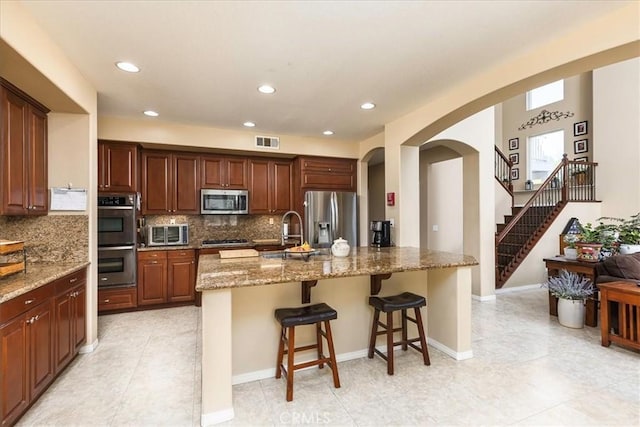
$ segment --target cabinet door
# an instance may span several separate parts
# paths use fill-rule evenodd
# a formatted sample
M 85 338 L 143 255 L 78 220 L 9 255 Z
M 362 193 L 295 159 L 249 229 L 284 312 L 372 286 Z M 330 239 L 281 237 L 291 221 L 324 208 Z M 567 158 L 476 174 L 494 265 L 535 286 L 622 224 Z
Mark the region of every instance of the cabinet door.
M 23 413 L 29 403 L 28 358 L 28 346 L 27 325 L 23 315 L 0 327 L 0 355 L 1 359 L 0 382 L 1 389 L 0 418 L 2 425 L 12 425 L 19 415 Z
M 46 215 L 48 211 L 48 182 L 47 159 L 48 154 L 47 141 L 47 117 L 45 113 L 33 108 L 29 108 L 29 151 L 28 186 L 29 184 L 28 197 L 29 201 L 28 205 L 29 213 L 36 214 Z
M 167 300 L 167 274 L 166 253 L 162 252 L 162 258 L 158 259 L 147 259 L 139 260 L 138 265 L 138 305 L 148 305 L 165 303 Z
M 195 254 L 192 250 L 191 256 L 176 258 L 169 257 L 168 262 L 168 302 L 186 302 L 195 300 L 195 276 L 196 272 L 195 259 Z
M 28 149 L 27 139 L 28 105 L 24 99 L 7 90 L 0 88 L 2 92 L 2 105 L 0 109 L 2 113 L 2 139 L 0 148 L 4 154 L 0 157 L 3 161 L 1 173 L 3 174 L 2 185 L 2 213 L 10 215 L 22 215 L 27 213 L 28 201 L 27 163 Z
M 293 198 L 292 187 L 292 163 L 288 161 L 274 161 L 271 177 L 272 183 L 269 187 L 272 191 L 271 200 L 272 198 L 271 211 L 273 213 L 284 213 L 292 209 L 292 202 Z
M 251 214 L 267 214 L 272 213 L 269 198 L 270 194 L 269 175 L 269 161 L 265 160 L 255 160 L 251 159 L 249 169 L 250 169 L 249 178 L 249 209 Z
M 54 321 L 51 299 L 50 300 L 31 310 L 27 314 L 28 321 L 29 349 L 29 356 L 30 400 L 32 401 L 36 398 L 43 392 L 53 379 L 54 375 L 53 351 Z
M 73 290 L 73 298 L 72 302 L 73 306 L 73 332 L 72 337 L 73 355 L 77 354 L 80 348 L 86 341 L 86 284 L 82 284 Z
M 142 157 L 142 214 L 164 214 L 172 211 L 172 174 L 171 155 L 166 153 L 147 152 L 143 152 Z
M 227 188 L 232 189 L 247 189 L 247 160 L 242 158 L 227 158 L 226 162 L 227 178 L 226 182 Z
M 174 165 L 174 179 L 172 184 L 174 197 L 173 206 L 173 212 L 185 214 L 200 214 L 200 196 L 199 191 L 200 187 L 199 166 L 199 157 L 193 155 L 175 154 L 173 159 Z
M 223 175 L 224 164 L 223 166 L 224 159 L 222 157 L 212 156 L 202 156 L 201 161 L 202 175 L 201 180 L 202 188 L 225 188 L 224 183 L 225 178 Z
M 72 293 L 69 291 L 56 297 L 54 301 L 55 319 L 55 332 L 54 361 L 56 373 L 63 369 L 73 357 L 74 353 L 74 348 L 72 342 L 73 314 L 73 302 Z
M 103 191 L 112 191 L 133 192 L 137 191 L 137 147 L 133 145 L 101 143 L 101 148 L 102 159 L 99 159 L 99 169 L 101 164 L 102 171 L 99 171 L 99 176 L 104 180 L 98 188 Z

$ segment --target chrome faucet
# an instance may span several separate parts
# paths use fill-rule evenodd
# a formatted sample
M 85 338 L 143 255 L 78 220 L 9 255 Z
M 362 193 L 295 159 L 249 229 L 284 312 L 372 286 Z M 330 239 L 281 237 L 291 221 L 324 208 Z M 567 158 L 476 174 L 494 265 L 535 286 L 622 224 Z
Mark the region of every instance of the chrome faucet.
M 299 237 L 301 246 L 304 242 L 303 224 L 301 217 L 299 213 L 293 210 L 287 212 L 283 215 L 281 223 L 281 227 L 282 245 L 285 245 L 285 240 L 291 237 Z M 300 231 L 300 235 L 294 235 L 285 233 L 285 221 L 289 215 L 293 215 L 292 214 L 296 216 L 299 222 Z

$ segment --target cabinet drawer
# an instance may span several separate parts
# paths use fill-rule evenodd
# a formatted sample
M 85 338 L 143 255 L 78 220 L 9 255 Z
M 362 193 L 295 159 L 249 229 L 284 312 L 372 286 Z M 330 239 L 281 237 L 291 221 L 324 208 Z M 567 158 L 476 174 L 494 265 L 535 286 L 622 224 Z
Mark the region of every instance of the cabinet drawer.
M 166 259 L 167 257 L 167 251 L 163 250 L 160 250 L 156 251 L 141 251 L 137 252 L 138 260 L 152 260 L 157 259 L 155 260 Z
M 102 289 L 98 290 L 98 310 L 99 312 L 137 307 L 137 287 L 129 287 L 127 288 L 120 288 Z
M 167 251 L 167 258 L 169 259 L 182 258 L 195 258 L 195 250 L 193 249 L 187 249 L 185 250 L 175 250 Z
M 86 282 L 86 268 L 59 279 L 53 282 L 55 289 L 55 295 L 59 295 L 73 288 L 78 285 Z
M 17 297 L 0 305 L 0 324 L 27 311 L 41 303 L 44 302 L 54 294 L 54 287 L 50 283 L 39 288 Z

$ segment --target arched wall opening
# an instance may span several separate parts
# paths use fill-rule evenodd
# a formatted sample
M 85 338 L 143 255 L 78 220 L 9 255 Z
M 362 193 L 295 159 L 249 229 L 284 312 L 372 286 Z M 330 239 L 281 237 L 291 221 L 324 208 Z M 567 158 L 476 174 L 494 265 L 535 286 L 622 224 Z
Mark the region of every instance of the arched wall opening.
M 420 147 L 419 155 L 420 211 L 420 247 L 440 251 L 471 254 L 479 260 L 481 255 L 480 234 L 481 227 L 479 211 L 480 180 L 478 174 L 480 167 L 478 150 L 471 145 L 459 140 L 443 139 L 435 139 L 427 142 Z M 473 293 L 479 295 L 481 291 L 480 271 L 491 266 L 481 265 L 473 268 L 472 279 Z

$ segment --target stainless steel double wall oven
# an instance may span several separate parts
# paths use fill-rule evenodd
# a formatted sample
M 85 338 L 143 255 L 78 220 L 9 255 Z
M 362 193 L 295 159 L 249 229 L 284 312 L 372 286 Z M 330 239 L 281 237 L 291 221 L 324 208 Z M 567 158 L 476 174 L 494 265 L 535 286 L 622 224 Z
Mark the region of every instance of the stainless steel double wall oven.
M 136 282 L 136 217 L 138 196 L 134 193 L 129 194 L 99 194 L 98 199 L 98 287 L 103 288 L 121 286 L 134 286 Z

